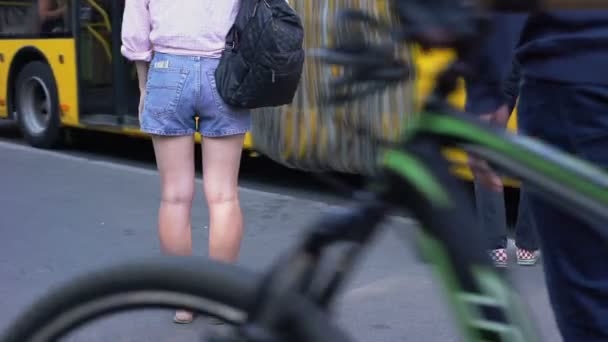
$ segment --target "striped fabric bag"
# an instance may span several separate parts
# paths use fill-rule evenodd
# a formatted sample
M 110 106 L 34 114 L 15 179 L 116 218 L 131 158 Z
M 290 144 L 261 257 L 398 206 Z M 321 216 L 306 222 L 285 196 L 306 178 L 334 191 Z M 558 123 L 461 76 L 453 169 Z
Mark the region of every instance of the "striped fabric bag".
M 293 103 L 288 106 L 255 110 L 253 114 L 252 138 L 255 150 L 288 167 L 313 172 L 333 171 L 366 175 L 373 174 L 377 169 L 377 160 L 380 148 L 376 136 L 389 141 L 396 140 L 404 128 L 413 117 L 414 109 L 414 81 L 410 80 L 381 93 L 369 96 L 359 101 L 340 106 L 321 106 L 318 100 L 320 94 L 324 94 L 332 74 L 332 67 L 320 64 L 309 58 L 305 64 L 301 82 Z M 303 19 L 305 30 L 305 49 L 330 46 L 334 33 L 332 29 L 337 11 L 346 8 L 360 8 L 379 16 L 390 18 L 387 1 L 367 0 L 290 0 L 290 3 Z M 409 58 L 409 51 L 404 45 L 403 50 L 403 58 Z M 355 131 L 353 127 L 362 128 L 366 133 Z

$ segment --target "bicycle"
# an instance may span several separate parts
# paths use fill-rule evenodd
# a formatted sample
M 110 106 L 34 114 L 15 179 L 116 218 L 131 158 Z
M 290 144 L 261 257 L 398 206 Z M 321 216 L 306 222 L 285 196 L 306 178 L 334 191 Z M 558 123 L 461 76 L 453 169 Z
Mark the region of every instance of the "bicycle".
M 164 257 L 132 262 L 85 274 L 52 291 L 30 307 L 4 332 L 1 342 L 52 342 L 79 326 L 103 315 L 132 308 L 153 307 L 185 308 L 222 319 L 235 327 L 233 336 L 211 336 L 217 341 L 350 341 L 350 337 L 331 322 L 330 313 L 332 302 L 365 246 L 389 212 L 394 209 L 405 209 L 415 216 L 421 226 L 419 244 L 422 253 L 434 266 L 446 294 L 463 337 L 468 341 L 536 341 L 536 333 L 507 278 L 493 267 L 486 252 L 481 230 L 476 224 L 472 205 L 460 183 L 450 174 L 448 162 L 442 157 L 441 150 L 446 146 L 461 148 L 487 161 L 500 170 L 524 180 L 529 188 L 578 215 L 585 215 L 608 223 L 608 175 L 594 166 L 528 138 L 514 135 L 480 122 L 448 106 L 444 100 L 455 85 L 463 66 L 457 61 L 442 74 L 424 112 L 398 144 L 386 143 L 382 161 L 384 173 L 371 181 L 367 190 L 353 193 L 360 203 L 354 208 L 342 209 L 321 218 L 303 237 L 297 246 L 280 259 L 262 276 L 237 267 L 197 258 Z M 361 23 L 389 34 L 396 40 L 408 39 L 429 44 L 455 46 L 462 56 L 472 47 L 460 43 L 476 37 L 483 22 L 474 8 L 452 6 L 453 1 L 412 1 L 396 2 L 397 10 L 412 30 L 396 30 L 362 12 L 348 11 L 342 13 L 343 24 Z M 372 46 L 368 43 L 359 44 L 354 40 L 336 48 L 321 49 L 315 56 L 326 63 L 353 68 L 334 84 L 334 89 L 345 91 L 332 96 L 333 101 L 346 101 L 384 88 L 407 77 L 407 66 L 394 57 L 393 46 Z M 430 9 L 430 3 L 434 4 L 432 12 L 459 17 L 458 27 L 452 27 L 454 40 L 438 41 L 425 35 L 425 22 L 417 23 L 421 11 Z M 608 1 L 580 0 L 548 0 L 543 2 L 553 8 L 608 6 Z M 328 248 L 344 242 L 346 246 L 329 272 L 324 257 Z M 498 4 L 504 9 L 524 10 L 527 2 L 505 1 Z M 372 82 L 360 92 L 353 92 L 352 85 L 360 90 L 362 82 Z M 608 229 L 597 233 L 608 239 Z

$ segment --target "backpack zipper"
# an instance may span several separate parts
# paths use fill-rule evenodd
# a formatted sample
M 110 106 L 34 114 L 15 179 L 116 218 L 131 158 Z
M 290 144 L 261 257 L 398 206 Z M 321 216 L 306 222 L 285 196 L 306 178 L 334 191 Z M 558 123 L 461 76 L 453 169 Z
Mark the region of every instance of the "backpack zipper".
M 272 83 L 275 83 L 275 72 L 272 68 L 271 70 L 272 74 Z

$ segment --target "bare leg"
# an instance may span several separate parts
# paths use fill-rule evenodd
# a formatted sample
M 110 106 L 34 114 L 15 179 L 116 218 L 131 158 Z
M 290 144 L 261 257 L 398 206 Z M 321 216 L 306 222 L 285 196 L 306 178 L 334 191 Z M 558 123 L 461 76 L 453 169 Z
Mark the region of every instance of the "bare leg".
M 159 211 L 159 236 L 162 250 L 165 254 L 186 256 L 192 254 L 191 212 L 194 195 L 194 142 L 192 136 L 169 137 L 153 136 L 153 142 L 157 164 L 161 178 L 161 201 Z M 188 323 L 192 321 L 193 315 L 189 311 L 177 310 L 174 321 L 178 323 Z
M 191 222 L 191 212 L 194 195 L 194 143 L 192 135 L 181 137 L 154 137 L 153 141 L 156 159 L 161 178 L 161 201 L 159 211 L 159 235 L 162 249 L 164 253 L 172 255 L 192 255 Z
M 191 224 L 191 211 L 194 194 L 194 144 L 192 136 L 174 137 L 162 137 L 154 136 L 153 141 L 156 159 L 161 178 L 161 201 L 159 211 L 159 234 L 162 251 L 167 254 L 174 255 L 192 255 Z
M 238 187 L 238 177 L 244 138 L 244 134 L 219 138 L 203 138 L 203 175 L 204 191 L 210 214 L 210 226 L 209 253 L 211 258 L 226 262 L 235 262 L 238 258 L 243 228 L 243 219 L 239 200 Z

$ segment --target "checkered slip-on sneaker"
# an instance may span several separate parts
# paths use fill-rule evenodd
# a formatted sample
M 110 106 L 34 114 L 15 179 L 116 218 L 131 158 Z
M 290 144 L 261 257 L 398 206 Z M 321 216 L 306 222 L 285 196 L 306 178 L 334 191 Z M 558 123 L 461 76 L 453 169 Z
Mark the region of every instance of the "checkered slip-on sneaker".
M 506 267 L 507 265 L 508 259 L 507 250 L 505 249 L 495 249 L 489 251 L 490 256 L 493 262 L 496 267 Z
M 517 248 L 517 262 L 519 265 L 530 266 L 535 265 L 537 262 L 540 256 L 540 251 L 536 250 L 528 250 L 520 248 Z

